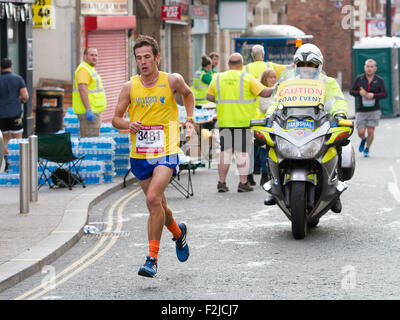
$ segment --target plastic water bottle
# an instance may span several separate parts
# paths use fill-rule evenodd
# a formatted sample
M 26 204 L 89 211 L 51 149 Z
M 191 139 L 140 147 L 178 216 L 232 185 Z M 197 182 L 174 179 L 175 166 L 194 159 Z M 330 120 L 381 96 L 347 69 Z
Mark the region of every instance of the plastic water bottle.
M 101 231 L 102 230 L 92 225 L 85 225 L 84 228 L 84 232 L 87 234 L 93 234 L 97 233 Z

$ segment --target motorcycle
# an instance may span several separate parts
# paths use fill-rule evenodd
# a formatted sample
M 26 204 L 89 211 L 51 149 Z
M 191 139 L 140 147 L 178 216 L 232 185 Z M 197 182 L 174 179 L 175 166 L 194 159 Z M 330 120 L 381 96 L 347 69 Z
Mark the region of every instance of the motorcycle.
M 327 107 L 324 103 L 324 81 L 299 77 L 299 69 L 297 74 L 293 73 L 293 79 L 285 79 L 275 90 L 275 100 L 279 107 L 270 118 L 250 120 L 255 139 L 269 147 L 267 164 L 270 180 L 263 185 L 264 190 L 274 197 L 277 204 L 291 222 L 293 238 L 298 239 L 305 238 L 308 228 L 316 227 L 320 219 L 332 206 L 336 200 L 348 187 L 344 182 L 351 179 L 355 170 L 355 162 L 354 149 L 349 138 L 352 134 L 354 129 L 354 121 L 334 118 L 326 111 Z

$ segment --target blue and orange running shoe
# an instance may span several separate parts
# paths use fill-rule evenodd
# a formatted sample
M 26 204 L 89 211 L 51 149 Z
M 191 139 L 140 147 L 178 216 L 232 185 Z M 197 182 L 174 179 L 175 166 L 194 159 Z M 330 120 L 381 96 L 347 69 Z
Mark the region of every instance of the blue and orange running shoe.
M 364 157 L 369 157 L 369 150 L 370 149 L 366 148 L 364 150 Z
M 359 147 L 359 152 L 363 152 L 365 148 L 366 139 L 362 139 L 360 144 Z
M 148 257 L 147 255 L 145 264 L 141 267 L 139 268 L 138 275 L 139 275 L 147 277 L 155 277 L 157 273 L 157 267 L 158 269 L 157 263 L 157 259 L 149 256 Z
M 176 242 L 176 251 L 177 257 L 179 261 L 184 262 L 189 258 L 189 248 L 186 242 L 187 233 L 188 231 L 187 227 L 185 223 L 178 224 L 182 232 L 181 236 L 177 239 L 173 238 L 172 240 Z

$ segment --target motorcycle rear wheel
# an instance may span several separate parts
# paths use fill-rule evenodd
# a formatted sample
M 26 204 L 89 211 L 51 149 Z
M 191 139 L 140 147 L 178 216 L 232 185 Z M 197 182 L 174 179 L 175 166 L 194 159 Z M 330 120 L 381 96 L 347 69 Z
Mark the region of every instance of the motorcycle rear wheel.
M 290 201 L 291 203 L 291 215 L 292 231 L 293 237 L 297 240 L 304 239 L 307 233 L 306 197 L 306 187 L 305 182 L 299 181 L 293 181 L 291 187 Z

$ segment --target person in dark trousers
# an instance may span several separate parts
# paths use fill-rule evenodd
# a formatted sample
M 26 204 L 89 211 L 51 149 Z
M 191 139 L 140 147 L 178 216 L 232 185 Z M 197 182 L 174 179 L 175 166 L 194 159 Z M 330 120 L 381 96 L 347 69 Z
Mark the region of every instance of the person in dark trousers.
M 29 101 L 29 94 L 24 79 L 20 76 L 12 72 L 13 70 L 12 61 L 7 58 L 3 58 L 1 61 L 0 90 L 0 129 L 2 132 L 4 140 L 4 148 L 5 170 L 7 173 L 8 169 L 7 155 L 8 155 L 7 145 L 9 140 L 15 138 L 22 138 L 23 131 L 22 112 L 22 103 Z
M 376 61 L 372 59 L 368 59 L 365 63 L 364 68 L 365 73 L 358 76 L 355 80 L 350 93 L 352 96 L 359 97 L 356 112 L 356 126 L 361 142 L 359 146 L 359 152 L 363 152 L 365 157 L 369 157 L 370 148 L 374 138 L 374 133 L 375 129 L 378 125 L 381 114 L 380 99 L 383 99 L 387 97 L 387 93 L 385 87 L 383 79 L 376 75 L 377 66 Z
M 254 190 L 248 181 L 248 176 L 250 164 L 250 154 L 253 155 L 252 144 L 252 137 L 250 127 L 250 120 L 255 119 L 258 106 L 257 96 L 268 97 L 273 93 L 273 88 L 268 88 L 263 85 L 250 74 L 243 71 L 243 58 L 241 54 L 233 52 L 228 61 L 229 70 L 218 74 L 212 81 L 207 92 L 207 100 L 215 102 L 216 106 L 220 133 L 220 145 L 221 149 L 218 170 L 219 180 L 217 186 L 218 192 L 228 192 L 230 188 L 226 185 L 226 181 L 234 151 L 236 154 L 236 164 L 239 174 L 240 180 L 237 191 L 240 192 L 249 192 Z

